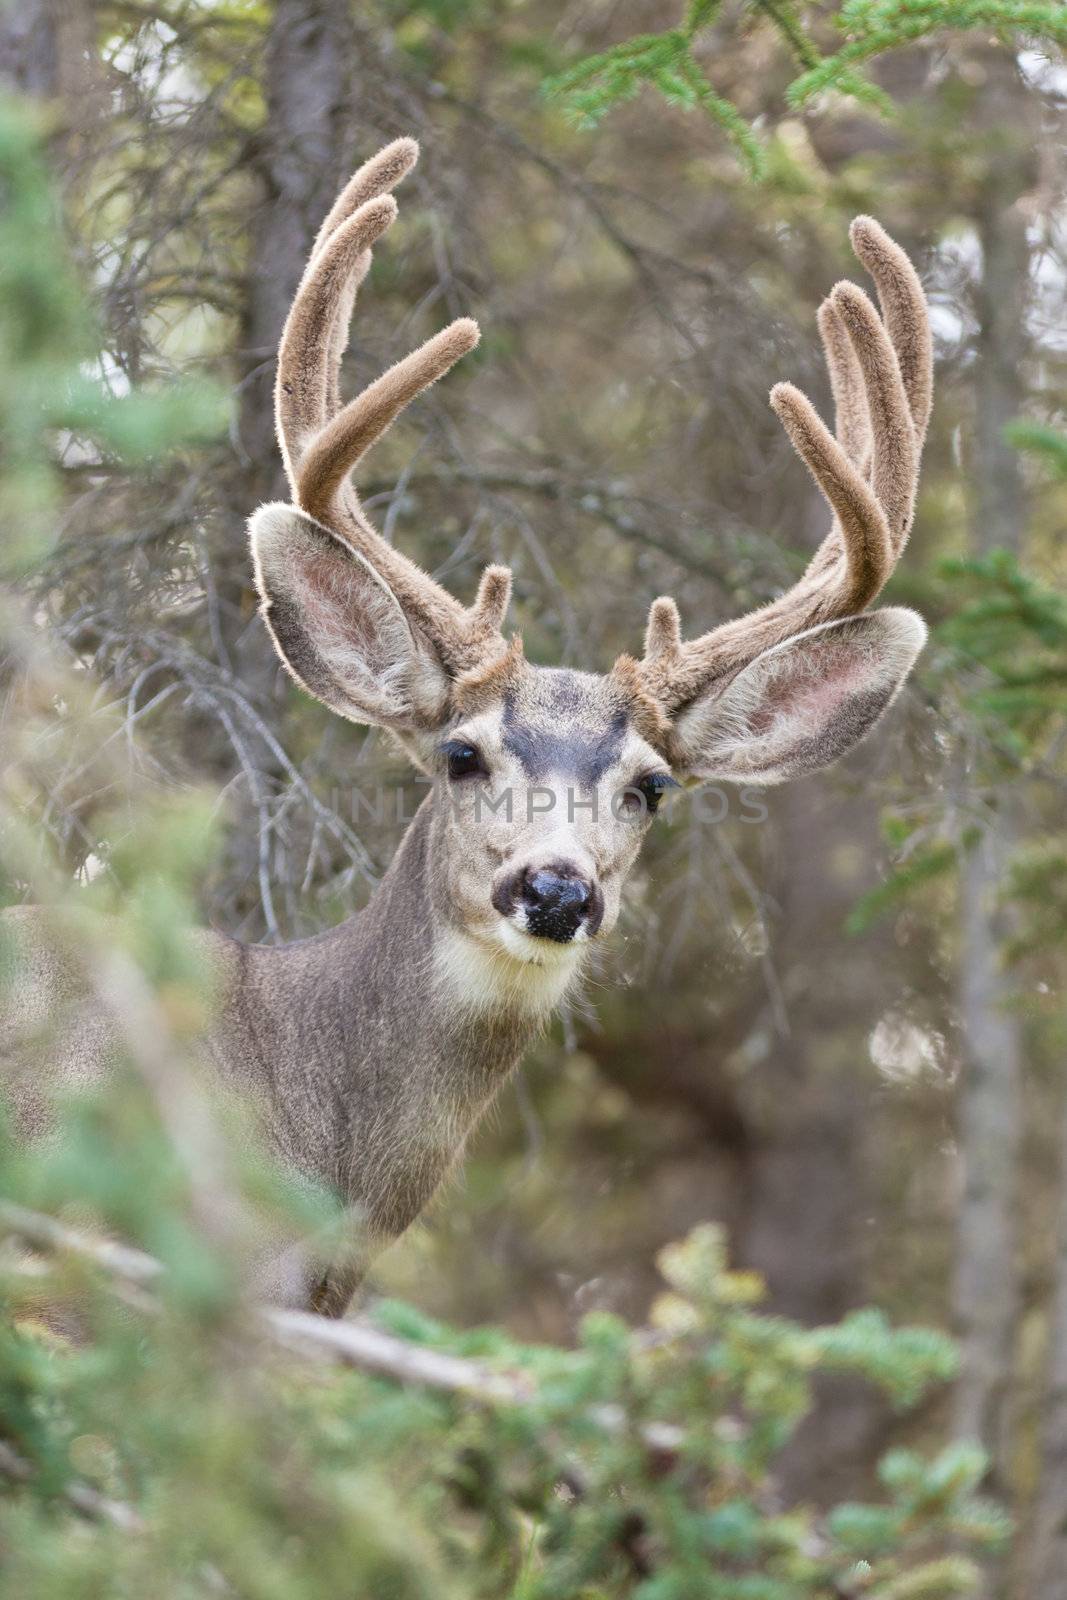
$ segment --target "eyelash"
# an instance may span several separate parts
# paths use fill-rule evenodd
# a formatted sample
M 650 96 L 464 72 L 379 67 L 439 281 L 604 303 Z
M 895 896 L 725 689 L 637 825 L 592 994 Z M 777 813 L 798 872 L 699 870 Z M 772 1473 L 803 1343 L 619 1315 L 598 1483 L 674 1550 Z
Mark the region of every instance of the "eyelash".
M 664 795 L 668 790 L 680 787 L 670 774 L 656 772 L 645 776 L 637 780 L 632 787 L 642 795 L 648 815 L 655 816 Z

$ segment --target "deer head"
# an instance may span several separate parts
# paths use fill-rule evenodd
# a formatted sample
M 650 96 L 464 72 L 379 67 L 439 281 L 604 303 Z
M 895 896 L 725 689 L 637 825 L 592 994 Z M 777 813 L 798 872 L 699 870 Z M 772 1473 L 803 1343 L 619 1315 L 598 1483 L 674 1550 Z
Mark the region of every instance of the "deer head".
M 603 675 L 534 666 L 502 631 L 511 587 L 507 568 L 487 567 L 472 603 L 465 606 L 373 530 L 348 475 L 405 405 L 478 342 L 477 325 L 461 318 L 399 362 L 346 405 L 339 400 L 339 368 L 355 298 L 375 245 L 397 215 L 391 191 L 418 158 L 415 141 L 399 140 L 376 155 L 348 182 L 322 227 L 281 338 L 276 394 L 279 437 L 293 502 L 263 506 L 250 521 L 261 608 L 280 655 L 295 680 L 341 716 L 392 732 L 434 784 L 432 871 L 435 904 L 448 926 L 504 959 L 542 965 L 566 961 L 615 923 L 621 887 L 663 792 L 673 784 L 720 780 L 770 785 L 826 767 L 862 740 L 892 701 L 923 645 L 926 629 L 915 613 L 897 608 L 868 611 L 900 558 L 911 525 L 919 462 L 931 404 L 932 352 L 924 295 L 911 262 L 872 218 L 860 217 L 851 226 L 853 248 L 877 287 L 882 316 L 856 285 L 838 283 L 818 313 L 835 402 L 837 435 L 830 434 L 803 393 L 784 383 L 772 389 L 771 403 L 833 512 L 830 530 L 798 583 L 774 602 L 686 642 L 675 602 L 664 596 L 652 602 L 642 660 L 623 656 Z

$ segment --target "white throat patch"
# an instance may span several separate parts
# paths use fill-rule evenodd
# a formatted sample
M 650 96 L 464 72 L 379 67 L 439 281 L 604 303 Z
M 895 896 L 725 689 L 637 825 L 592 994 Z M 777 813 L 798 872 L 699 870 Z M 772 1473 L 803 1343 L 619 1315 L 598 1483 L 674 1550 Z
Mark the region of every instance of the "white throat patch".
M 434 943 L 435 980 L 454 1002 L 472 1011 L 512 1010 L 544 1016 L 560 1003 L 569 985 L 577 978 L 590 944 L 586 941 L 559 944 L 527 935 L 501 920 L 499 944 L 453 929 L 446 932 Z

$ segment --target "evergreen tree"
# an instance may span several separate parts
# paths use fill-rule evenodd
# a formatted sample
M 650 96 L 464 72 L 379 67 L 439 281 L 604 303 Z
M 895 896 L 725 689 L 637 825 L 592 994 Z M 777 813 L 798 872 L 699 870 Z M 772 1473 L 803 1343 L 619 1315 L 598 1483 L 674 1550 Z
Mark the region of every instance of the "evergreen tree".
M 650 86 L 671 104 L 703 112 L 722 127 L 754 179 L 766 175 L 766 153 L 757 131 L 739 106 L 714 88 L 714 31 L 717 36 L 725 26 L 743 30 L 770 29 L 797 71 L 785 90 L 785 103 L 795 111 L 810 106 L 817 97 L 832 94 L 849 97 L 892 119 L 896 104 L 864 72 L 866 64 L 895 49 L 957 31 L 993 34 L 1009 46 L 1019 39 L 1056 45 L 1067 43 L 1067 16 L 1056 0 L 848 0 L 833 11 L 798 0 L 749 0 L 730 23 L 723 20 L 721 0 L 691 0 L 682 23 L 675 28 L 629 37 L 606 50 L 585 57 L 546 79 L 545 92 L 561 104 L 575 124 L 590 129 L 615 107 Z M 846 37 L 838 48 L 828 43 L 830 27 Z

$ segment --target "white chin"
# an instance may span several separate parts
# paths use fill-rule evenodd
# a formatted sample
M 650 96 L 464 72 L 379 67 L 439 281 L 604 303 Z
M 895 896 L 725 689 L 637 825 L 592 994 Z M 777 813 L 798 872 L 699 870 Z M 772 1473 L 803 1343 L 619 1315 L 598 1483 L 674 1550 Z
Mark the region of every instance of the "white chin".
M 533 936 L 510 920 L 499 919 L 494 929 L 498 945 L 515 959 L 525 963 L 543 966 L 560 966 L 574 961 L 589 942 L 584 928 L 579 928 L 573 939 L 565 943 Z

